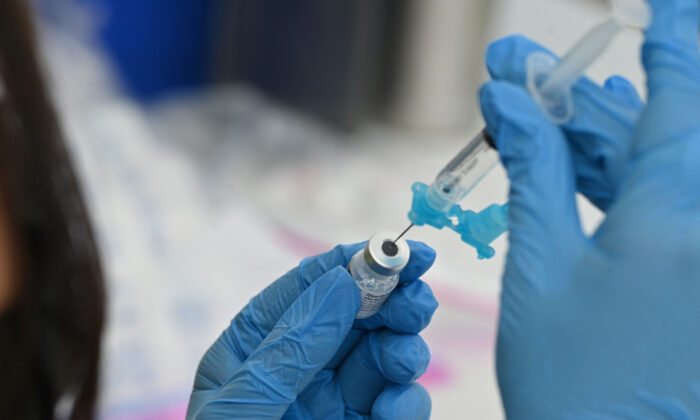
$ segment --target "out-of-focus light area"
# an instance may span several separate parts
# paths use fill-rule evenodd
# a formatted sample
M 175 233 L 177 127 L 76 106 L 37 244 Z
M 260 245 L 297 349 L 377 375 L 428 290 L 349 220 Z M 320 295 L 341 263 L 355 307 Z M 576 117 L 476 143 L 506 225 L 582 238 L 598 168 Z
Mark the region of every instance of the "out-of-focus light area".
M 104 342 L 100 414 L 106 420 L 183 419 L 198 360 L 248 300 L 306 256 L 328 250 L 337 243 L 362 242 L 378 230 L 406 228 L 413 181 L 431 182 L 441 168 L 482 125 L 476 99 L 479 86 L 487 79 L 483 56 L 489 41 L 519 32 L 561 53 L 609 13 L 605 2 L 578 0 L 286 0 L 37 0 L 45 65 L 96 226 L 108 281 L 108 325 Z M 476 252 L 450 231 L 417 226 L 407 239 L 423 240 L 436 249 L 438 260 L 426 277 L 441 305 L 424 335 L 432 354 L 431 366 L 420 381 L 432 394 L 434 419 L 466 418 L 497 419 L 503 417 L 495 376 L 495 343 L 501 274 L 507 249 L 507 237 L 495 241 L 496 257 L 477 261 Z M 643 91 L 643 76 L 639 62 L 640 34 L 624 32 L 587 74 L 599 83 L 612 74 L 627 76 Z M 508 182 L 502 167 L 493 170 L 462 204 L 474 210 L 507 200 Z M 581 199 L 582 219 L 589 232 L 600 222 L 600 215 Z

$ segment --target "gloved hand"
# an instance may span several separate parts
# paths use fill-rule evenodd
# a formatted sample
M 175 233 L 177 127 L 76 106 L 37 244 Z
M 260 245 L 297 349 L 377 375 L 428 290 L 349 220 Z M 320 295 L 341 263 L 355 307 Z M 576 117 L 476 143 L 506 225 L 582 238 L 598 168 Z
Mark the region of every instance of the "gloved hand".
M 435 252 L 423 243 L 409 241 L 412 256 L 400 276 L 399 285 L 376 315 L 362 320 L 354 320 L 361 303 L 359 290 L 346 268 L 350 259 L 364 244 L 340 246 L 325 254 L 303 260 L 300 265 L 277 280 L 250 301 L 202 358 L 196 376 L 187 414 L 187 419 L 237 418 L 254 419 L 332 419 L 354 418 L 389 419 L 428 419 L 431 407 L 430 399 L 424 388 L 413 381 L 425 372 L 430 358 L 428 348 L 418 333 L 427 326 L 438 304 L 427 284 L 418 279 L 434 262 Z
M 608 116 L 593 100 L 603 91 L 584 81 L 577 86 L 576 119 L 564 128 L 552 125 L 516 80 L 490 82 L 481 90 L 482 111 L 511 180 L 510 203 L 510 245 L 503 282 L 497 350 L 498 380 L 507 417 L 517 419 L 611 419 L 615 418 L 680 419 L 700 418 L 700 115 L 700 55 L 698 51 L 698 0 L 649 0 L 655 15 L 642 51 L 648 79 L 648 101 L 631 130 L 622 130 L 615 107 Z M 586 237 L 581 230 L 574 196 L 583 179 L 593 180 L 607 216 L 593 237 Z M 601 146 L 627 150 L 626 162 L 597 166 L 595 156 Z M 511 67 L 520 71 L 526 53 L 515 53 Z M 637 107 L 630 100 L 630 116 Z M 600 156 L 618 156 L 618 151 Z M 578 134 L 574 127 L 584 127 Z
M 631 152 L 632 140 L 639 117 L 643 108 L 643 103 L 632 84 L 621 76 L 611 76 L 602 87 L 584 77 L 574 85 L 572 91 L 575 113 L 573 118 L 561 128 L 569 143 L 574 170 L 577 189 L 602 211 L 606 211 L 615 198 L 622 174 Z M 550 51 L 522 36 L 511 36 L 490 44 L 486 56 L 487 68 L 493 80 L 500 81 L 507 81 L 522 87 L 526 87 L 526 58 L 534 52 L 543 51 L 553 55 Z

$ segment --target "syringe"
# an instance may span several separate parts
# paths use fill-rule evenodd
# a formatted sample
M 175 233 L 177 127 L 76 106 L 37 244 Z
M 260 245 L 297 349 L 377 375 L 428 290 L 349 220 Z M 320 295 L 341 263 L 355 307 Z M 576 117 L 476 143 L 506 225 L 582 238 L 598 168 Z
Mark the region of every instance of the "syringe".
M 454 224 L 448 215 L 453 206 L 461 201 L 488 172 L 498 162 L 499 158 L 490 136 L 484 129 L 471 139 L 463 149 L 440 171 L 436 178 L 430 186 L 420 183 L 415 183 L 412 187 L 414 198 L 412 209 L 409 213 L 409 218 L 413 224 L 418 226 L 427 224 L 439 229 Z
M 496 252 L 488 245 L 495 239 L 507 230 L 507 205 L 492 205 L 478 213 L 468 210 L 462 210 L 458 204 L 498 162 L 499 156 L 495 149 L 491 138 L 484 129 L 471 139 L 463 149 L 441 170 L 430 186 L 417 182 L 412 185 L 413 197 L 412 208 L 408 215 L 411 222 L 411 226 L 429 225 L 439 229 L 447 227 L 459 233 L 462 240 L 477 249 L 479 258 L 490 258 Z
M 429 225 L 441 229 L 446 226 L 460 233 L 462 240 L 476 248 L 480 258 L 489 258 L 495 253 L 489 244 L 507 229 L 507 205 L 492 205 L 478 213 L 461 209 L 458 204 L 476 185 L 499 160 L 491 138 L 484 128 L 463 148 L 438 175 L 433 183 L 429 186 L 419 182 L 413 184 L 412 189 L 414 194 L 411 211 L 407 214 L 412 224 L 398 237 L 403 236 L 412 226 Z M 601 55 L 613 37 L 625 26 L 640 29 L 646 28 L 651 21 L 651 13 L 645 0 L 612 0 L 613 16 L 594 28 L 557 62 L 555 58 L 543 52 L 537 52 L 530 55 L 526 64 L 528 89 L 543 111 L 554 123 L 563 124 L 569 121 L 574 114 L 571 88 L 583 74 L 586 68 Z
M 545 114 L 551 121 L 557 124 L 565 124 L 573 117 L 574 113 L 571 91 L 573 86 L 583 74 L 586 68 L 596 60 L 606 49 L 615 35 L 625 27 L 642 30 L 650 24 L 651 18 L 651 12 L 645 0 L 612 0 L 613 15 L 605 21 L 597 25 L 580 40 L 558 61 L 552 56 L 544 52 L 536 52 L 528 56 L 526 64 L 527 89 Z

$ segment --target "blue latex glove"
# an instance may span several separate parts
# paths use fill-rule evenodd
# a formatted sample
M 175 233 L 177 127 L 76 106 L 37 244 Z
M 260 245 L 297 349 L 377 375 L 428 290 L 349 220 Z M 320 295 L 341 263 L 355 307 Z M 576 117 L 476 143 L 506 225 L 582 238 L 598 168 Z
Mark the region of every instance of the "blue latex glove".
M 700 151 L 700 55 L 698 51 L 698 0 L 650 0 L 655 15 L 642 51 L 648 82 L 648 100 L 631 132 L 620 130 L 618 115 L 576 107 L 577 120 L 562 129 L 551 124 L 516 80 L 489 82 L 481 91 L 482 110 L 511 180 L 510 205 L 510 245 L 503 282 L 497 350 L 497 373 L 505 410 L 510 419 L 700 419 Z M 606 211 L 606 218 L 593 237 L 586 237 L 581 230 L 574 195 L 584 178 L 592 181 Z M 596 150 L 603 150 L 602 156 L 618 156 L 618 152 L 605 154 L 606 146 L 627 151 L 627 160 L 611 167 L 575 156 L 595 156 Z M 602 92 L 585 81 L 577 87 L 577 105 L 590 99 L 583 92 Z M 588 122 L 596 134 L 574 138 L 576 121 Z M 513 54 L 512 59 L 522 61 L 524 55 Z M 630 115 L 638 108 L 630 100 Z M 511 66 L 520 72 L 521 61 Z
M 430 357 L 427 346 L 418 334 L 429 322 L 438 305 L 428 285 L 418 279 L 434 262 L 435 252 L 423 243 L 409 241 L 411 256 L 400 277 L 399 285 L 376 315 L 366 319 L 354 320 L 360 306 L 360 291 L 346 269 L 350 259 L 364 244 L 340 246 L 325 254 L 303 260 L 300 265 L 283 276 L 252 299 L 202 358 L 196 376 L 186 418 L 325 419 L 364 418 L 381 419 L 428 419 L 431 407 L 430 399 L 424 388 L 414 382 L 426 370 Z

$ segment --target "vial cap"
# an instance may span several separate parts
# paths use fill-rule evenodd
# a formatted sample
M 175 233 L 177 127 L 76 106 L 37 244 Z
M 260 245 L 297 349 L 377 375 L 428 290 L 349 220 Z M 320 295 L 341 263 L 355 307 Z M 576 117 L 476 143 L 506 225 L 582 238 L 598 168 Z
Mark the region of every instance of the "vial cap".
M 405 240 L 400 239 L 394 243 L 394 239 L 399 235 L 397 233 L 389 231 L 381 231 L 373 235 L 367 243 L 364 250 L 364 258 L 369 268 L 381 275 L 391 275 L 399 273 L 407 264 L 410 256 L 410 248 Z

